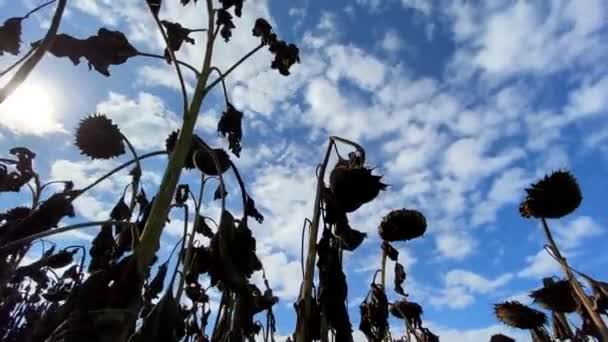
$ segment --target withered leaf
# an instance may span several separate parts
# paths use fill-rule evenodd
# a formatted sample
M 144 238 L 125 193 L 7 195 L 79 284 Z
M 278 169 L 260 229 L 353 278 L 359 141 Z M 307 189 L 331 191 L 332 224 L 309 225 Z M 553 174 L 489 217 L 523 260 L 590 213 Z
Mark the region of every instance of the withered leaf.
M 397 261 L 398 259 L 399 252 L 388 242 L 387 241 L 383 241 L 382 246 L 381 244 L 383 252 L 389 257 L 389 259 L 393 261 Z
M 228 136 L 229 145 L 229 149 L 239 158 L 241 150 L 242 128 L 242 123 L 243 113 L 235 108 L 232 104 L 228 103 L 226 109 L 223 113 L 218 124 L 217 131 L 224 137 Z
M 206 222 L 204 217 L 200 215 L 198 217 L 196 226 L 194 227 L 195 231 L 196 232 L 208 238 L 212 238 L 214 234 L 211 228 Z
M 264 221 L 264 217 L 257 209 L 255 205 L 255 201 L 249 196 L 247 196 L 246 206 L 246 210 L 245 211 L 247 216 L 253 217 L 258 223 L 262 223 Z
M 180 184 L 177 189 L 175 195 L 175 200 L 178 205 L 183 205 L 188 200 L 189 192 L 190 192 L 189 187 L 187 184 Z
M 214 200 L 219 200 L 226 197 L 228 194 L 228 192 L 219 184 L 214 192 Z
M 142 188 L 138 194 L 136 198 L 136 202 L 138 203 L 140 212 L 141 213 L 150 203 L 147 198 L 147 196 L 143 188 Z
M 396 262 L 394 268 L 394 280 L 395 292 L 403 296 L 408 296 L 405 292 L 403 288 L 403 284 L 406 278 L 406 273 L 404 267 L 398 262 Z
M 145 288 L 144 298 L 149 300 L 156 299 L 162 290 L 163 290 L 165 278 L 167 273 L 167 265 L 168 264 L 164 263 L 159 266 L 156 274 L 154 277 Z
M 158 341 L 177 342 L 185 335 L 185 324 L 182 318 L 179 305 L 173 296 L 172 291 L 167 291 L 161 300 L 155 306 L 150 313 L 144 320 L 139 330 L 131 337 L 130 342 Z
M 162 0 L 146 0 L 152 12 L 155 16 L 158 16 L 160 10 L 162 5 Z
M 241 17 L 242 13 L 243 4 L 244 0 L 220 0 L 220 3 L 222 3 L 222 6 L 225 11 L 233 6 L 235 6 L 235 14 L 237 17 Z
M 289 69 L 296 63 L 300 63 L 299 50 L 297 46 L 293 44 L 288 44 L 281 40 L 276 40 L 270 44 L 270 51 L 274 53 L 275 57 L 271 64 L 271 68 L 279 71 L 281 75 L 286 76 L 290 75 Z
M 125 202 L 124 197 L 121 197 L 115 205 L 110 214 L 110 218 L 113 220 L 118 221 L 128 220 L 131 216 L 131 212 L 129 208 Z
M 266 45 L 270 43 L 273 39 L 272 32 L 272 26 L 266 20 L 262 18 L 258 18 L 255 23 L 252 32 L 253 36 L 257 37 L 261 37 L 262 44 Z M 277 35 L 274 35 L 275 40 Z
M 221 36 L 224 38 L 225 42 L 229 41 L 232 35 L 232 30 L 235 26 L 232 20 L 232 15 L 225 9 L 219 9 L 217 12 L 217 17 L 216 24 L 221 27 L 220 32 Z
M 24 18 L 16 17 L 7 19 L 1 27 L 0 25 L 0 56 L 7 52 L 13 55 L 18 55 L 20 47 L 22 30 L 21 23 Z
M 137 55 L 138 51 L 130 44 L 125 36 L 122 32 L 109 30 L 105 28 L 100 28 L 97 35 L 81 40 L 66 34 L 58 34 L 53 45 L 49 48 L 49 52 L 57 57 L 68 57 L 77 66 L 80 62 L 80 58 L 85 57 L 89 63 L 89 69 L 93 68 L 102 74 L 109 77 L 110 74 L 108 69 L 110 65 L 119 65 L 125 63 L 129 58 Z M 40 42 L 37 42 L 32 45 L 37 46 Z
M 114 238 L 112 232 L 112 227 L 109 225 L 104 225 L 94 239 L 93 239 L 89 253 L 91 257 L 91 261 L 88 269 L 91 273 L 97 270 L 105 268 L 109 266 L 112 255 L 112 249 L 114 245 Z
M 181 24 L 165 20 L 160 21 L 167 31 L 168 45 L 164 52 L 164 57 L 169 64 L 171 61 L 171 57 L 169 49 L 174 52 L 178 51 L 181 47 L 184 41 L 194 45 L 195 40 L 188 35 L 193 31 L 189 29 L 182 27 Z

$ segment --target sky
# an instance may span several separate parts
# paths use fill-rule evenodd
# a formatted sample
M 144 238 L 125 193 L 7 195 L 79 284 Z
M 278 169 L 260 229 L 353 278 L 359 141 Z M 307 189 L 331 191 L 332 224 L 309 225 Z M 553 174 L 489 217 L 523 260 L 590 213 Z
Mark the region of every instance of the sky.
M 345 256 L 351 320 L 356 331 L 359 320 L 358 307 L 380 262 L 378 223 L 391 210 L 405 207 L 422 211 L 429 226 L 424 238 L 395 244 L 408 273 L 406 292 L 424 307 L 423 322 L 445 341 L 482 341 L 498 331 L 527 342 L 527 333 L 503 327 L 493 316 L 492 304 L 512 298 L 530 304 L 527 292 L 540 286 L 543 277 L 561 274 L 558 265 L 543 251 L 544 237 L 537 222 L 519 217 L 518 208 L 526 186 L 553 170 L 569 169 L 577 176 L 585 198 L 576 212 L 561 220 L 549 222 L 562 249 L 576 268 L 600 279 L 608 279 L 605 199 L 608 143 L 608 45 L 608 4 L 603 0 L 482 1 L 388 0 L 325 1 L 303 0 L 247 0 L 230 43 L 218 41 L 213 63 L 224 71 L 259 42 L 250 33 L 256 18 L 267 18 L 281 38 L 299 45 L 301 63 L 293 67 L 288 78 L 269 68 L 273 56 L 261 50 L 227 78 L 230 101 L 245 114 L 242 158 L 234 159 L 266 221 L 252 224 L 260 255 L 273 288 L 281 300 L 277 307 L 278 335 L 287 336 L 295 327 L 293 304 L 301 285 L 300 240 L 303 219 L 311 216 L 316 182 L 315 171 L 331 134 L 355 140 L 366 148 L 368 162 L 390 187 L 375 200 L 350 216 L 351 226 L 369 234 L 362 247 Z M 80 155 L 73 143 L 78 120 L 94 112 L 104 113 L 119 125 L 140 153 L 163 149 L 165 137 L 179 126 L 182 103 L 174 68 L 161 60 L 138 57 L 123 65 L 110 67 L 110 78 L 88 70 L 86 62 L 74 67 L 69 60 L 46 56 L 11 102 L 0 105 L 0 148 L 4 156 L 12 146 L 27 146 L 37 153 L 36 168 L 45 180 L 68 179 L 83 187 L 127 157 L 109 161 L 92 161 Z M 144 1 L 70 0 L 60 31 L 82 38 L 95 34 L 100 26 L 122 31 L 139 51 L 163 54 L 162 40 L 147 12 Z M 63 223 L 105 219 L 130 177 L 122 173 L 74 202 L 78 216 Z M 195 132 L 215 146 L 228 146 L 216 133 L 217 122 L 224 108 L 220 87 L 204 101 Z M 160 19 L 178 20 L 188 28 L 205 28 L 207 21 L 204 4 L 181 6 L 177 0 L 166 0 Z M 53 10 L 47 9 L 26 20 L 23 39 L 26 45 L 43 36 Z M 145 162 L 144 185 L 149 194 L 159 185 L 166 157 Z M 23 14 L 42 1 L 34 0 L 0 1 L 0 20 Z M 160 253 L 166 255 L 182 232 L 182 212 L 172 212 L 172 222 L 167 226 Z M 205 36 L 195 34 L 196 45 L 185 44 L 177 58 L 201 66 Z M 87 243 L 95 234 L 95 228 L 58 236 L 60 243 Z M 27 191 L 14 195 L 0 195 L 0 209 L 29 202 Z M 205 212 L 219 217 L 218 203 L 212 201 L 213 184 L 206 194 Z M 196 172 L 185 172 L 182 179 L 198 189 Z M 0 58 L 0 70 L 15 59 L 6 55 Z M 239 213 L 238 201 L 229 198 L 229 207 Z M 194 76 L 186 73 L 188 89 L 194 87 Z M 395 331 L 402 331 L 401 325 L 393 320 Z M 398 298 L 389 290 L 389 299 Z M 359 332 L 355 340 L 365 340 Z

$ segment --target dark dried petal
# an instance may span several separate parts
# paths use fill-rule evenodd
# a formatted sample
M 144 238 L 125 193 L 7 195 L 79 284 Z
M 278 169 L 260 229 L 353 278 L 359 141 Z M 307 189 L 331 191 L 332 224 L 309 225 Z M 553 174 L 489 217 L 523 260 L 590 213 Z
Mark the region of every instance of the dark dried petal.
M 152 12 L 157 17 L 162 6 L 162 0 L 146 0 Z
M 262 223 L 264 221 L 264 217 L 257 209 L 255 205 L 255 201 L 249 196 L 247 196 L 246 207 L 245 211 L 246 215 L 254 218 L 258 223 Z
M 403 296 L 408 296 L 405 292 L 403 288 L 403 284 L 406 278 L 406 273 L 404 267 L 400 263 L 396 262 L 395 264 L 394 271 L 394 280 L 395 292 Z
M 235 28 L 235 26 L 232 20 L 232 16 L 226 9 L 220 9 L 216 11 L 217 17 L 216 24 L 221 28 L 220 31 L 221 36 L 224 38 L 225 42 L 229 41 L 232 35 L 232 31 L 231 30 Z
M 131 57 L 135 56 L 139 53 L 128 41 L 124 34 L 118 31 L 111 31 L 105 28 L 100 28 L 97 34 L 84 40 L 78 39 L 66 34 L 58 34 L 54 42 L 48 51 L 57 57 L 68 57 L 77 66 L 80 62 L 80 58 L 85 57 L 89 62 L 89 69 L 93 68 L 105 76 L 111 76 L 108 69 L 110 65 L 119 65 L 124 63 Z M 37 46 L 40 42 L 35 42 L 32 46 Z
M 117 125 L 113 124 L 112 120 L 101 114 L 94 114 L 80 121 L 76 134 L 76 146 L 80 149 L 81 153 L 95 159 L 107 159 L 116 157 L 125 153 L 125 149 L 122 134 Z
M 371 201 L 378 195 L 380 191 L 384 190 L 388 186 L 381 182 L 381 176 L 372 175 L 372 169 L 361 167 L 351 167 L 338 164 L 332 171 L 330 175 L 330 188 L 338 205 L 346 212 L 353 212 L 362 205 Z
M 7 52 L 13 55 L 18 55 L 20 49 L 21 37 L 22 29 L 21 22 L 23 18 L 18 17 L 16 18 L 10 18 L 6 20 L 2 26 L 0 26 L 0 56 Z
M 219 184 L 214 192 L 213 200 L 219 200 L 226 197 L 228 194 L 228 192 Z
M 128 220 L 131 216 L 131 212 L 128 206 L 125 202 L 123 197 L 121 197 L 117 203 L 115 205 L 112 210 L 110 214 L 110 218 L 113 220 L 118 221 Z
M 522 304 L 516 301 L 508 301 L 503 303 L 494 305 L 495 313 L 497 318 L 506 325 L 522 329 L 533 329 L 540 328 L 547 322 L 547 318 L 545 314 Z
M 218 170 L 222 174 L 229 169 L 231 164 L 230 159 L 228 155 L 224 150 L 220 149 L 212 149 L 212 154 L 208 152 L 207 149 L 201 148 L 194 153 L 194 165 L 202 172 L 207 175 L 214 176 L 219 176 Z M 219 164 L 216 168 L 212 155 L 213 155 Z
M 426 220 L 423 214 L 415 210 L 401 209 L 392 211 L 384 217 L 378 229 L 380 237 L 386 241 L 397 241 L 410 240 L 422 236 L 426 230 Z
M 556 171 L 536 183 L 532 184 L 531 187 L 526 189 L 527 195 L 526 199 L 521 204 L 519 209 L 522 216 L 528 218 L 532 217 L 557 219 L 572 213 L 580 204 L 582 200 L 582 194 L 575 177 L 567 171 Z
M 165 49 L 164 56 L 168 63 L 172 62 L 170 54 L 169 49 L 174 52 L 178 51 L 181 47 L 184 41 L 191 44 L 195 44 L 195 40 L 188 35 L 193 31 L 189 29 L 182 27 L 180 23 L 175 23 L 164 20 L 160 21 L 167 31 L 168 45 Z
M 229 144 L 229 149 L 239 158 L 241 149 L 242 129 L 242 123 L 243 113 L 234 108 L 232 104 L 228 103 L 226 109 L 223 113 L 218 124 L 217 131 L 224 137 L 228 136 Z
M 175 195 L 175 200 L 178 205 L 183 205 L 188 200 L 189 194 L 190 193 L 189 186 L 186 184 L 181 184 L 177 187 Z

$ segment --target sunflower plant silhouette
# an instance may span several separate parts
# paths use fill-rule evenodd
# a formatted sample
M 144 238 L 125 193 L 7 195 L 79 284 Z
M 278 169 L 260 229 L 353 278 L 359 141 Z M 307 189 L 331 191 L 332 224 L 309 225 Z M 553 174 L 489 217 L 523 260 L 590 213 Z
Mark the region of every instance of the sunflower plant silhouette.
M 262 263 L 256 254 L 256 241 L 248 224 L 249 217 L 263 223 L 264 218 L 258 210 L 229 154 L 222 147 L 210 147 L 194 130 L 201 106 L 211 90 L 221 83 L 226 101 L 226 109 L 218 123 L 217 132 L 227 139 L 227 148 L 236 158 L 241 154 L 243 113 L 230 103 L 224 82 L 231 73 L 253 55 L 265 48 L 270 52 L 269 67 L 285 77 L 299 60 L 299 48 L 278 38 L 268 21 L 258 18 L 250 34 L 260 43 L 228 69 L 222 70 L 211 64 L 215 44 L 228 44 L 242 14 L 243 0 L 220 0 L 217 8 L 212 1 L 180 1 L 184 7 L 206 4 L 208 23 L 206 28 L 188 28 L 179 23 L 160 19 L 163 2 L 159 0 L 143 2 L 164 38 L 166 49 L 160 54 L 142 52 L 129 42 L 126 34 L 101 27 L 94 36 L 80 37 L 58 32 L 67 0 L 51 0 L 22 17 L 6 19 L 0 29 L 0 55 L 20 55 L 22 23 L 33 13 L 55 5 L 55 14 L 44 38 L 31 44 L 31 49 L 0 74 L 11 78 L 0 90 L 0 104 L 25 81 L 38 62 L 47 54 L 62 58 L 66 57 L 76 66 L 86 59 L 89 69 L 107 77 L 111 77 L 111 67 L 127 63 L 133 58 L 144 57 L 163 59 L 174 66 L 180 82 L 183 107 L 181 128 L 166 138 L 166 150 L 141 154 L 116 124 L 102 113 L 94 113 L 82 119 L 75 132 L 75 144 L 83 156 L 93 159 L 129 159 L 84 188 L 77 188 L 69 181 L 44 183 L 32 165 L 36 154 L 23 146 L 9 150 L 12 157 L 0 159 L 0 192 L 18 192 L 27 186 L 32 192 L 32 206 L 11 208 L 0 214 L 0 339 L 4 341 L 106 341 L 253 340 L 262 330 L 266 341 L 274 339 L 275 325 L 273 307 L 278 301 L 266 279 Z M 129 171 L 130 182 L 118 198 L 107 220 L 61 226 L 62 218 L 74 215 L 73 201 L 120 171 Z M 170 212 L 184 213 L 183 235 L 166 260 L 157 260 L 160 240 Z M 56 234 L 92 226 L 100 227 L 88 250 L 81 246 L 72 246 L 59 250 L 46 238 Z M 141 181 L 144 170 L 141 162 L 146 159 L 164 155 L 169 157 L 160 186 L 149 199 Z M 184 43 L 198 43 L 191 35 L 196 32 L 204 34 L 205 57 L 198 68 L 177 59 L 176 55 Z M 205 187 L 210 180 L 219 183 L 213 198 L 222 202 L 219 221 L 201 214 Z M 242 201 L 242 214 L 238 217 L 227 210 L 225 204 L 228 191 L 225 180 L 231 170 L 235 176 Z M 211 313 L 208 289 L 201 280 L 205 275 L 222 294 L 216 322 L 208 335 L 208 321 Z M 178 184 L 183 169 L 197 173 L 200 180 L 198 194 L 193 193 L 189 184 Z M 22 262 L 32 245 L 42 243 L 44 252 L 38 260 L 23 266 Z M 186 90 L 181 70 L 195 73 L 196 85 L 190 97 Z M 250 282 L 253 272 L 262 272 L 265 286 L 262 290 Z M 266 315 L 266 325 L 259 323 L 253 317 L 263 311 Z M 63 185 L 63 190 L 48 195 L 58 185 Z M 170 261 L 175 258 L 175 269 L 169 270 Z M 209 244 L 203 244 L 202 236 L 209 238 Z M 90 254 L 90 261 L 85 265 L 85 255 Z

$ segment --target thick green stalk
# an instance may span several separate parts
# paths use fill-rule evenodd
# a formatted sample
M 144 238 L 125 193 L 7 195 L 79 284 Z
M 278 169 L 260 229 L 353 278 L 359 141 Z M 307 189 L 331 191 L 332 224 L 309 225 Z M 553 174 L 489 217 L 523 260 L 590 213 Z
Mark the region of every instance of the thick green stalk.
M 193 133 L 199 111 L 207 92 L 206 85 L 210 71 L 214 40 L 210 30 L 207 36 L 206 53 L 201 76 L 198 80 L 188 111 L 184 114 L 184 118 L 178 139 L 173 152 L 170 156 L 159 190 L 152 207 L 151 214 L 145 226 L 136 251 L 138 263 L 138 271 L 147 276 L 155 254 L 159 247 L 161 234 L 167 218 L 174 193 L 177 186 L 186 157 L 190 148 Z M 214 18 L 212 0 L 207 0 L 207 7 L 210 27 L 213 26 Z

